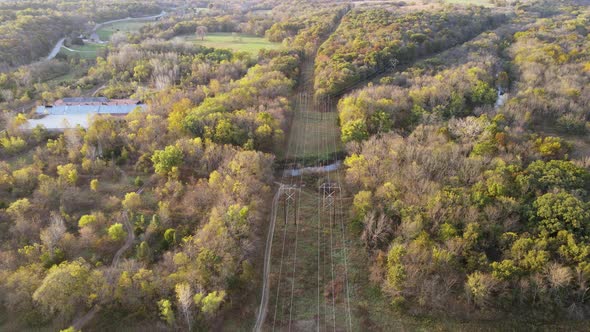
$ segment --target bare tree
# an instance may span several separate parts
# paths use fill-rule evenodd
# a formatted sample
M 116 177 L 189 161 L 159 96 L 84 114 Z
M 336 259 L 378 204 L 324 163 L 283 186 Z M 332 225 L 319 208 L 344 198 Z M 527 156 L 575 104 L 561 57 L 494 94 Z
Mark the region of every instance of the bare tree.
M 207 27 L 205 26 L 198 26 L 196 30 L 196 34 L 199 39 L 200 37 L 203 41 L 208 31 Z
M 192 321 L 191 307 L 193 302 L 192 297 L 192 291 L 190 285 L 185 282 L 176 285 L 175 290 L 179 308 L 186 321 L 188 330 L 189 332 L 191 329 L 191 319 Z
M 152 73 L 152 77 L 155 87 L 159 90 L 164 89 L 176 83 L 176 81 L 179 77 L 178 56 L 174 53 L 166 53 L 163 57 L 150 59 L 150 64 L 153 69 Z
M 52 212 L 50 218 L 50 225 L 46 228 L 41 231 L 40 236 L 41 240 L 47 248 L 51 256 L 53 256 L 54 248 L 62 238 L 66 231 L 65 223 L 62 217 L 58 213 Z
M 365 216 L 364 221 L 365 226 L 362 235 L 362 239 L 367 247 L 373 249 L 378 248 L 388 243 L 393 232 L 393 228 L 392 221 L 383 214 L 378 215 L 373 211 L 373 212 Z

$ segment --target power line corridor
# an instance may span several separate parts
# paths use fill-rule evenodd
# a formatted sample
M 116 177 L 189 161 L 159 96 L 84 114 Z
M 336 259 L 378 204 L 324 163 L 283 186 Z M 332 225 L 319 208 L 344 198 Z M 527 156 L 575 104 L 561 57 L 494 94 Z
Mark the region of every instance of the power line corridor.
M 352 331 L 353 323 L 349 298 L 354 294 L 350 288 L 348 276 L 347 239 L 339 171 L 305 175 L 300 172 L 290 172 L 296 176 L 287 176 L 288 172 L 284 173 L 275 199 L 271 219 L 276 223 L 270 230 L 266 253 L 267 265 L 264 270 L 267 277 L 255 330 L 288 331 Z M 305 166 L 320 167 L 335 163 L 339 144 L 337 137 L 329 134 L 331 127 L 336 126 L 330 101 L 315 102 L 310 94 L 302 93 L 297 98 L 297 110 L 294 115 L 298 125 L 291 137 L 286 156 L 293 162 L 286 167 L 295 169 Z M 308 153 L 312 148 L 321 153 Z

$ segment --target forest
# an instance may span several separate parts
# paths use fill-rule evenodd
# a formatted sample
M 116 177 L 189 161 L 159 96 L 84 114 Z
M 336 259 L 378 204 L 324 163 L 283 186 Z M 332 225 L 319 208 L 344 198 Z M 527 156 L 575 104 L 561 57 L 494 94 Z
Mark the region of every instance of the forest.
M 585 317 L 585 292 L 588 279 L 588 262 L 589 182 L 587 143 L 573 142 L 588 129 L 587 115 L 580 106 L 587 105 L 588 70 L 587 7 L 528 23 L 525 13 L 520 19 L 528 27 L 515 32 L 516 26 L 485 33 L 457 48 L 417 63 L 394 75 L 381 77 L 373 86 L 356 91 L 341 99 L 338 106 L 343 140 L 348 143 L 350 155 L 345 160 L 347 181 L 354 190 L 354 218 L 366 247 L 375 259 L 371 269 L 371 279 L 381 284 L 395 306 L 416 311 L 465 312 L 488 318 L 508 308 L 531 315 Z M 512 92 L 505 105 L 496 103 L 498 89 Z
M 384 9 L 356 10 L 346 17 L 338 28 L 322 46 L 316 59 L 315 88 L 318 97 L 336 95 L 376 73 L 390 68 L 398 63 L 406 63 L 419 57 L 440 51 L 472 38 L 479 32 L 492 28 L 505 20 L 503 15 L 493 13 L 480 7 L 470 7 L 464 10 L 451 9 L 436 11 L 419 11 L 401 15 Z
M 92 22 L 101 22 L 133 16 L 144 16 L 158 14 L 162 8 L 155 2 L 146 2 L 90 1 L 70 1 L 54 0 L 44 1 L 29 0 L 25 1 L 6 1 L 0 2 L 0 59 L 0 68 L 4 69 L 26 64 L 47 56 L 55 43 L 61 38 L 82 33 L 85 26 Z
M 198 0 L 0 1 L 0 325 L 2 331 L 50 330 L 61 331 L 148 330 L 164 331 L 309 330 L 587 330 L 590 326 L 590 108 L 590 4 L 585 0 L 457 1 L 360 1 Z M 35 112 L 36 106 L 57 105 L 68 97 L 102 97 L 144 104 L 127 114 L 92 114 L 87 123 L 55 130 L 27 124 L 44 116 Z M 91 41 L 98 22 L 162 14 L 158 18 L 114 26 L 102 41 Z M 45 59 L 61 38 L 65 42 L 53 59 Z

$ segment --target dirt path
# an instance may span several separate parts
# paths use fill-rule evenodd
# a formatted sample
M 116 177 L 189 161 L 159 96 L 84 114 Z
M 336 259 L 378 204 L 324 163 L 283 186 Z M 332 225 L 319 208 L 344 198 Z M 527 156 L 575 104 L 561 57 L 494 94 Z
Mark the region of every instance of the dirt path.
M 129 220 L 129 211 L 122 211 L 119 219 L 122 220 L 127 232 L 127 237 L 122 246 L 118 249 L 113 258 L 109 267 L 106 271 L 106 280 L 112 287 L 116 281 L 117 274 L 116 271 L 122 256 L 125 252 L 131 248 L 135 240 L 134 228 Z M 87 323 L 91 321 L 100 310 L 105 303 L 101 302 L 94 305 L 91 310 L 82 316 L 75 319 L 71 325 L 78 331 L 82 329 Z M 145 188 L 145 184 L 135 192 L 140 195 Z
M 314 82 L 315 54 L 305 59 L 300 68 L 301 72 L 301 82 L 295 93 L 294 99 L 297 101 L 297 109 L 291 123 L 286 150 L 284 157 L 296 159 L 306 155 L 306 149 L 309 145 L 307 138 L 308 124 L 309 120 L 308 115 L 311 110 L 309 107 L 313 103 L 312 98 L 314 90 Z M 265 323 L 268 311 L 272 266 L 272 250 L 278 212 L 280 208 L 279 203 L 281 196 L 284 196 L 284 190 L 291 190 L 281 185 L 275 194 L 272 205 L 269 228 L 265 246 L 264 263 L 262 282 L 262 294 L 259 308 L 257 314 L 255 325 L 253 330 L 257 332 L 261 331 Z M 289 178 L 285 172 L 281 180 L 292 183 L 288 187 L 298 186 L 301 188 L 303 178 L 301 174 L 298 176 Z M 283 252 L 284 250 L 285 237 L 287 234 L 287 225 L 283 225 Z M 292 211 L 296 226 L 299 213 Z M 293 275 L 295 275 L 296 259 L 293 260 Z M 298 195 L 297 201 L 299 201 L 302 195 L 301 190 L 295 195 Z M 293 293 L 295 284 L 294 280 L 291 289 L 291 293 Z M 291 308 L 293 305 L 293 298 L 291 295 Z M 285 211 L 285 220 L 287 220 L 287 211 Z M 276 320 L 276 312 L 273 321 Z M 339 24 L 334 29 L 334 31 L 338 28 Z M 303 129 L 299 128 L 294 127 L 303 127 Z M 299 210 L 299 206 L 295 209 Z
M 270 288 L 270 283 L 269 279 L 271 271 L 271 267 L 272 249 L 276 224 L 277 215 L 279 200 L 283 193 L 283 184 L 277 190 L 272 203 L 269 228 L 265 245 L 264 264 L 262 282 L 262 294 L 254 328 L 253 331 L 261 331 L 266 319 L 268 308 Z M 313 91 L 313 81 L 314 63 L 313 58 L 304 62 L 301 67 L 301 83 L 297 92 L 308 91 Z M 285 156 L 291 157 L 291 153 L 297 153 L 297 148 L 291 149 L 292 146 L 296 146 L 300 144 L 301 140 L 289 134 Z M 291 127 L 297 124 L 295 118 L 291 122 Z M 284 173 L 282 179 L 287 179 Z M 290 132 L 298 132 L 291 129 Z
M 269 280 L 272 251 L 272 245 L 277 216 L 277 207 L 279 198 L 283 189 L 279 188 L 276 193 L 273 200 L 271 212 L 270 223 L 265 247 L 264 262 L 263 280 L 261 304 L 258 310 L 254 331 L 261 331 L 262 326 L 266 318 L 269 295 Z

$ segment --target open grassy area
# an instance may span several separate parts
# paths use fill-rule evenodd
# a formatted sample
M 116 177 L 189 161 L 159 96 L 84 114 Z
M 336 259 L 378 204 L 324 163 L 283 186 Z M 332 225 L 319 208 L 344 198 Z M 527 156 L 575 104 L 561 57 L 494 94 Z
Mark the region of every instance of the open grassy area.
M 302 158 L 306 159 L 327 157 L 333 153 L 338 152 L 344 149 L 340 140 L 340 129 L 337 124 L 337 112 L 331 112 L 321 113 L 319 112 L 296 112 L 294 116 L 290 134 L 289 135 L 289 143 L 291 147 L 286 157 L 291 158 Z
M 202 40 L 195 35 L 186 35 L 179 37 L 186 41 L 193 42 L 208 47 L 230 49 L 236 51 L 244 51 L 253 54 L 257 54 L 260 49 L 277 49 L 281 47 L 281 43 L 273 43 L 264 38 L 250 35 L 239 34 L 235 35 L 231 33 L 208 33 L 204 40 Z
M 316 330 L 319 324 L 320 330 L 345 330 L 348 325 L 347 313 L 348 303 L 346 296 L 344 254 L 346 250 L 343 240 L 340 218 L 345 216 L 338 212 L 335 219 L 331 208 L 318 207 L 317 177 L 308 177 L 305 182 L 306 186 L 300 196 L 300 205 L 297 210 L 294 204 L 285 205 L 281 203 L 277 212 L 277 221 L 273 242 L 270 283 L 270 295 L 265 330 L 285 330 L 289 327 L 296 331 L 309 331 Z M 352 320 L 353 331 L 362 331 L 362 326 L 358 325 L 358 321 Z M 296 214 L 298 210 L 298 225 L 295 224 Z M 351 306 L 355 297 L 351 293 Z M 286 214 L 288 223 L 283 220 Z M 333 298 L 331 290 L 335 289 Z M 283 252 L 283 242 L 285 247 Z
M 149 20 L 143 21 L 129 21 L 113 23 L 108 25 L 104 26 L 97 30 L 97 34 L 99 35 L 100 39 L 104 41 L 108 41 L 112 35 L 116 32 L 136 32 L 140 30 L 144 26 L 154 22 Z
M 87 43 L 87 44 L 80 46 L 75 45 L 67 47 L 72 50 L 69 50 L 63 47 L 60 51 L 60 53 L 65 55 L 68 57 L 75 57 L 77 56 L 86 59 L 96 59 L 98 51 L 104 49 L 106 46 L 106 44 L 93 44 Z

